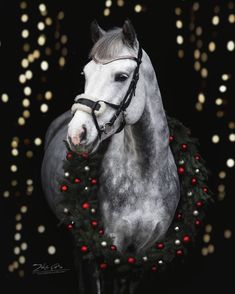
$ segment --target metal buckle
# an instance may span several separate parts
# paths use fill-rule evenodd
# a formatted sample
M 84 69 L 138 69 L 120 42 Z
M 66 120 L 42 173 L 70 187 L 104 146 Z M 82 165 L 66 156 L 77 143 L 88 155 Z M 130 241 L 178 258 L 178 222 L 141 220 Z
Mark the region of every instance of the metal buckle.
M 105 123 L 101 128 L 102 131 L 106 134 L 107 134 L 111 131 L 112 127 L 112 125 L 109 121 L 108 123 Z

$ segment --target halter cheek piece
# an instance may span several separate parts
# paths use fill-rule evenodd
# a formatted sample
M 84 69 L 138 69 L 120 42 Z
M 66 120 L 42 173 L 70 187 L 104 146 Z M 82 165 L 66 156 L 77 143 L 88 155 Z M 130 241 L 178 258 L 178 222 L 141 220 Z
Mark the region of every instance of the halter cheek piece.
M 122 112 L 122 121 L 120 126 L 115 133 L 119 133 L 124 127 L 126 123 L 125 118 L 125 111 L 129 105 L 135 92 L 136 87 L 139 77 L 139 68 L 141 63 L 142 57 L 142 50 L 140 46 L 139 47 L 138 54 L 137 58 L 130 56 L 125 56 L 114 59 L 110 61 L 102 62 L 102 64 L 107 64 L 114 61 L 122 59 L 131 59 L 136 61 L 137 65 L 134 71 L 133 76 L 128 89 L 123 99 L 119 105 L 115 104 L 102 100 L 94 101 L 92 97 L 88 97 L 85 93 L 77 96 L 74 101 L 75 102 L 72 107 L 72 113 L 79 109 L 87 112 L 91 114 L 98 133 L 99 138 L 101 138 L 102 133 L 108 134 L 111 130 L 113 125 L 118 117 Z M 113 116 L 110 121 L 101 126 L 98 124 L 96 115 L 99 116 L 106 109 L 106 105 L 116 110 L 115 114 Z M 99 61 L 93 57 L 93 59 L 97 64 Z

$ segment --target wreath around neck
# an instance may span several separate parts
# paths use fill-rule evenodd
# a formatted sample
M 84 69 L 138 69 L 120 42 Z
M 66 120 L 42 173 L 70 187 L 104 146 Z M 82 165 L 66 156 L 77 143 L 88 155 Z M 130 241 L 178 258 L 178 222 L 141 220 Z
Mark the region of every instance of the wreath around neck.
M 99 180 L 99 168 L 106 148 L 101 146 L 97 153 L 89 155 L 88 153 L 83 151 L 76 153 L 71 151 L 66 141 L 67 154 L 63 164 L 64 173 L 64 177 L 58 181 L 58 188 L 61 192 L 63 197 L 57 208 L 62 213 L 62 217 L 61 221 L 73 235 L 76 248 L 84 260 L 97 263 L 97 275 L 103 272 L 111 271 L 117 274 L 133 273 L 136 275 L 142 274 L 147 271 L 156 272 L 160 272 L 175 260 L 181 258 L 186 255 L 189 245 L 193 243 L 200 227 L 202 226 L 207 206 L 212 199 L 212 194 L 207 185 L 208 173 L 205 162 L 198 153 L 198 140 L 190 136 L 190 131 L 184 125 L 174 118 L 167 117 L 170 135 L 169 142 L 177 167 L 180 180 L 181 197 L 172 223 L 164 239 L 156 243 L 142 254 L 138 255 L 130 253 L 120 253 L 109 237 L 105 235 L 99 210 L 99 203 L 97 197 L 98 186 L 103 184 Z

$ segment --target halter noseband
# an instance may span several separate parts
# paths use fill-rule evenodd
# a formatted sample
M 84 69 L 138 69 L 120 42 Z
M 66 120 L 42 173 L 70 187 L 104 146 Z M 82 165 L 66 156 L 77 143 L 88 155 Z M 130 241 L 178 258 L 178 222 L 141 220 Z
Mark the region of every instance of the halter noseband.
M 136 61 L 137 65 L 134 71 L 133 76 L 128 89 L 123 99 L 119 105 L 115 104 L 102 100 L 93 101 L 93 100 L 81 96 L 85 96 L 84 94 L 77 96 L 74 101 L 75 102 L 72 108 L 72 112 L 75 112 L 79 108 L 88 112 L 91 113 L 94 123 L 98 132 L 99 139 L 104 131 L 106 135 L 110 130 L 114 123 L 122 111 L 122 121 L 120 126 L 115 133 L 119 133 L 124 127 L 126 123 L 125 118 L 125 111 L 129 105 L 135 92 L 136 87 L 139 77 L 139 69 L 142 59 L 142 50 L 140 46 L 139 47 L 138 54 L 137 58 L 130 56 L 125 56 L 114 59 L 110 61 L 103 62 L 102 64 L 107 64 L 114 61 L 122 59 L 131 59 Z M 97 121 L 96 114 L 98 115 L 104 111 L 106 105 L 107 105 L 116 110 L 115 114 L 113 116 L 110 121 L 101 126 L 100 127 Z M 98 63 L 100 62 L 93 57 L 93 60 Z

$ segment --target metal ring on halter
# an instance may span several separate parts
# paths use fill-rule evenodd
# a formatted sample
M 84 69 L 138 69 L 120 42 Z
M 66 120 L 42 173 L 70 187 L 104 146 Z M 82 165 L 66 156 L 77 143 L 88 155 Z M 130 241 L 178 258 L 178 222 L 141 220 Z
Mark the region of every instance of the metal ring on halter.
M 113 124 L 112 126 L 111 122 L 108 122 L 106 123 L 99 128 L 106 134 L 107 134 L 111 131 Z

